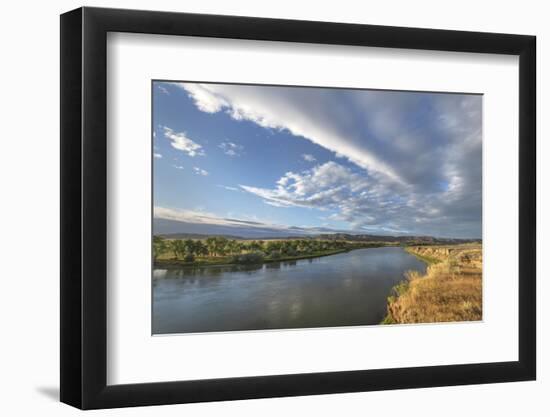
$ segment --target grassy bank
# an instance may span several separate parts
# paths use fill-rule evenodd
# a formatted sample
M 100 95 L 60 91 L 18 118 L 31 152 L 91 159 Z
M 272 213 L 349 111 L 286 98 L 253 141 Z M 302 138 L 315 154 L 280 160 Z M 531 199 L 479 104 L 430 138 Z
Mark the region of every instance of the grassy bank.
M 406 280 L 394 287 L 387 301 L 387 315 L 382 324 L 421 323 L 463 321 L 476 321 L 482 319 L 482 251 L 481 244 L 471 244 L 426 246 L 413 246 L 406 248 L 407 252 L 411 253 L 428 264 L 427 274 L 422 275 L 415 271 L 406 272 Z
M 414 256 L 418 259 L 424 262 L 428 265 L 431 265 L 436 264 L 441 262 L 441 260 L 435 257 L 430 256 L 425 254 L 424 255 L 416 252 L 415 249 L 419 247 L 411 247 L 407 247 L 406 246 L 405 251 Z

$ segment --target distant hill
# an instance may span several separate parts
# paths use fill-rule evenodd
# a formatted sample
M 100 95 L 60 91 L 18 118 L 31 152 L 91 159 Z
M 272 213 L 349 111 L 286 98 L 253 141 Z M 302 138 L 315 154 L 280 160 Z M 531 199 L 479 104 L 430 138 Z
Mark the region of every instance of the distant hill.
M 326 233 L 331 229 L 321 228 L 313 228 L 309 229 L 294 227 L 286 229 L 280 229 L 270 228 L 255 222 L 249 222 L 249 227 L 243 226 L 231 226 L 201 223 L 190 223 L 172 220 L 155 218 L 153 222 L 153 234 L 167 238 L 178 239 L 202 239 L 212 236 L 224 237 L 230 239 L 250 240 L 289 239 L 308 239 L 341 240 L 364 242 L 377 242 L 400 243 L 414 242 L 416 244 L 440 244 L 474 242 L 481 242 L 481 239 L 462 239 L 440 238 L 429 236 L 400 236 L 378 235 L 347 233 L 337 231 Z
M 359 234 L 337 233 L 332 234 L 319 234 L 317 238 L 329 240 L 338 240 L 359 241 L 366 242 L 370 241 L 383 242 L 400 242 L 398 243 L 412 242 L 430 244 L 453 243 L 476 242 L 481 242 L 481 239 L 466 239 L 444 238 L 438 238 L 430 236 L 417 236 L 409 235 L 395 236 L 379 235 Z

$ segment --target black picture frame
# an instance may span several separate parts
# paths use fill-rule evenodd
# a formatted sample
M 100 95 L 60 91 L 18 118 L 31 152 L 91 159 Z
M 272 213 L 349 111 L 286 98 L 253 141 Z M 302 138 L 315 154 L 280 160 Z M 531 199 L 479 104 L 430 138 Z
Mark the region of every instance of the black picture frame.
M 84 7 L 61 15 L 61 357 L 61 401 L 82 409 L 89 409 L 319 394 L 534 380 L 536 376 L 536 111 L 536 38 L 531 36 L 288 20 L 163 12 L 92 8 Z M 108 386 L 106 382 L 107 368 L 107 284 L 107 180 L 106 41 L 108 32 L 120 32 L 328 44 L 517 55 L 519 59 L 519 314 L 519 361 L 490 363 L 246 377 Z

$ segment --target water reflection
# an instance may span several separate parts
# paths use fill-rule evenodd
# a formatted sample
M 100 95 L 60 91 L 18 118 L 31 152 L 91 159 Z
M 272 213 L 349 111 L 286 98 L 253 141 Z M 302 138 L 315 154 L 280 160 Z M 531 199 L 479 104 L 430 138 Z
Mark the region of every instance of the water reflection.
M 425 265 L 398 247 L 386 248 L 364 249 L 327 257 L 296 261 L 276 262 L 260 265 L 237 265 L 153 270 L 153 333 L 172 333 L 314 327 L 324 327 L 373 324 L 379 323 L 385 314 L 386 300 L 392 287 L 402 279 L 405 271 L 412 269 L 425 272 Z
M 158 279 L 167 277 L 166 276 L 168 271 L 164 269 L 154 269 L 153 272 L 153 279 Z

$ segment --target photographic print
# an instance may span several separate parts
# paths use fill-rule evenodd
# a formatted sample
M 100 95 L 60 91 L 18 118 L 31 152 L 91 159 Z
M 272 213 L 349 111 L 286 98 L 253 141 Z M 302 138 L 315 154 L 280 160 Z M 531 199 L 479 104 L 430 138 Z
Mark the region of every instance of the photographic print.
M 153 235 L 152 240 L 152 334 L 166 334 L 472 321 L 482 321 L 482 94 L 211 83 L 154 80 L 152 84 Z

